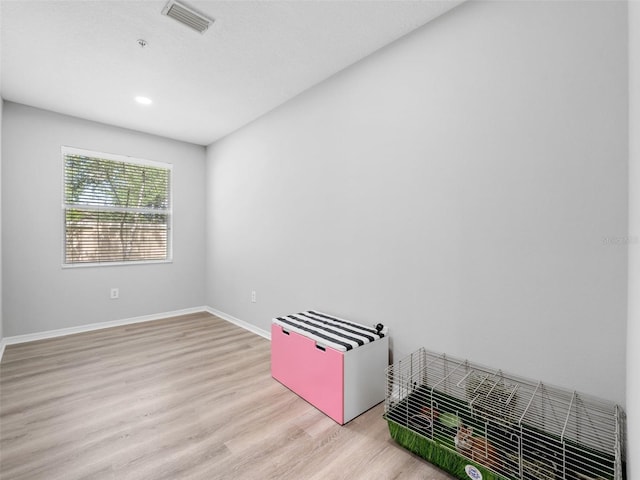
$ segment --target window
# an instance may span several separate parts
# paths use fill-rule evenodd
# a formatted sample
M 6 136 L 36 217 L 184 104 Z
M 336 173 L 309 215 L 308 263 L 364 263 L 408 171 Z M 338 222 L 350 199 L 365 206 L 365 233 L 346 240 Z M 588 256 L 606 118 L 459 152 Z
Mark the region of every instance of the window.
M 64 198 L 63 202 L 65 229 L 64 242 L 64 265 L 124 264 L 134 262 L 171 262 L 171 165 L 126 157 L 63 147 L 62 151 L 64 163 Z

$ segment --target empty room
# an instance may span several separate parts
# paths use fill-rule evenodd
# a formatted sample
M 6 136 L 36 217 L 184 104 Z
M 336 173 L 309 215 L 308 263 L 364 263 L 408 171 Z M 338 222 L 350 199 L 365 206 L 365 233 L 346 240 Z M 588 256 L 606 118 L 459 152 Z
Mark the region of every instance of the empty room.
M 633 0 L 0 0 L 0 480 L 226 479 L 640 480 L 640 2 Z

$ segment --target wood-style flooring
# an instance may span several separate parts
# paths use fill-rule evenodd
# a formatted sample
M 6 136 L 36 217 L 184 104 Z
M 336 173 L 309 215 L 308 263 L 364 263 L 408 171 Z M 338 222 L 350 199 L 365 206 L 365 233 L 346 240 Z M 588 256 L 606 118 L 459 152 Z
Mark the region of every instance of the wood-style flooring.
M 381 404 L 342 427 L 270 377 L 270 348 L 267 340 L 205 312 L 173 318 L 8 346 L 0 364 L 0 478 L 4 480 L 151 479 L 261 479 L 382 479 L 448 479 L 452 478 L 394 443 L 388 432 Z

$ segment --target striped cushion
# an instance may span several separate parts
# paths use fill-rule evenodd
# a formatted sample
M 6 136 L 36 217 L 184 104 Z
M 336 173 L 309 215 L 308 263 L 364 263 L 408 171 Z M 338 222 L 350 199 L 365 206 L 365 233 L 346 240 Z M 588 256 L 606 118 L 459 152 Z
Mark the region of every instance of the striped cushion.
M 271 321 L 289 331 L 293 331 L 314 340 L 320 344 L 341 351 L 347 351 L 384 337 L 385 329 L 379 332 L 374 328 L 362 325 L 336 317 L 313 311 L 304 312 L 275 318 Z

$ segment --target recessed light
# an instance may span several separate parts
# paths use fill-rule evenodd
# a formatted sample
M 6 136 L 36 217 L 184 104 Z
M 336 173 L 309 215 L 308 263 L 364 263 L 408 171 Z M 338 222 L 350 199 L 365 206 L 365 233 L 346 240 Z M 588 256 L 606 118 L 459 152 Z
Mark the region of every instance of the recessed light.
M 135 99 L 139 104 L 148 105 L 152 104 L 152 100 L 147 97 L 141 96 L 136 96 Z

